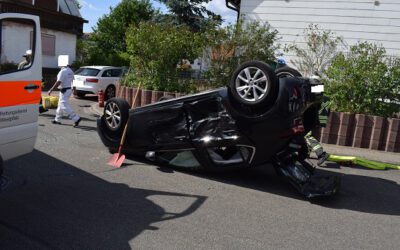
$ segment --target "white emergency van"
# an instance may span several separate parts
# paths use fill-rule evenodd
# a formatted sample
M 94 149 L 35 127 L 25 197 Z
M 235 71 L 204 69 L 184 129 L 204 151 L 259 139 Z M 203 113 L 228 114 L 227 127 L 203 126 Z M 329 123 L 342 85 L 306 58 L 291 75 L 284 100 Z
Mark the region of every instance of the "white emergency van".
M 0 45 L 1 50 L 0 55 L 0 173 L 1 175 L 3 162 L 21 155 L 26 154 L 32 151 L 36 140 L 38 127 L 38 112 L 41 95 L 42 67 L 41 33 L 39 17 L 31 15 L 15 13 L 2 13 L 0 16 Z

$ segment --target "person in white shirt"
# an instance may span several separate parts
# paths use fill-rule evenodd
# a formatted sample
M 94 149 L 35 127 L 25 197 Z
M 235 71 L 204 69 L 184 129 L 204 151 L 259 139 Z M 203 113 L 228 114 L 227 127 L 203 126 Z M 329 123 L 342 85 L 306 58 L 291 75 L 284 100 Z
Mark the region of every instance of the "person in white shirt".
M 48 95 L 51 95 L 52 91 L 56 88 L 60 88 L 58 107 L 56 111 L 56 115 L 54 120 L 51 122 L 54 124 L 61 124 L 61 121 L 63 114 L 67 114 L 70 119 L 74 122 L 74 127 L 78 126 L 82 118 L 76 114 L 75 114 L 69 103 L 69 99 L 72 93 L 72 89 L 71 88 L 74 77 L 74 73 L 71 69 L 69 65 L 62 68 L 58 74 L 57 79 L 52 88 L 48 91 Z

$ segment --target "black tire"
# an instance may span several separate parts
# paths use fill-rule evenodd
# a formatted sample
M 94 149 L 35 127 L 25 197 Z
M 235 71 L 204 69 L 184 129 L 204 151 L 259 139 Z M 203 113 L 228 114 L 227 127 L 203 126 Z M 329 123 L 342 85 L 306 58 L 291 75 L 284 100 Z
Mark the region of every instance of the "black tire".
M 129 118 L 129 109 L 130 107 L 128 103 L 124 99 L 120 98 L 112 98 L 107 101 L 105 106 L 104 108 L 104 112 L 102 118 L 104 122 L 106 127 L 112 135 L 121 135 L 124 129 L 124 127 Z
M 113 154 L 118 152 L 118 148 L 110 147 L 112 148 L 108 148 L 109 153 Z
M 86 94 L 85 92 L 79 91 L 77 89 L 76 94 L 75 98 L 76 97 L 77 98 L 84 98 Z
M 3 169 L 4 171 L 3 166 L 3 160 L 1 156 L 0 154 L 0 180 L 3 174 Z
M 111 85 L 107 87 L 104 94 L 104 97 L 106 101 L 110 99 L 115 97 L 116 93 L 116 89 L 115 86 Z
M 268 106 L 274 103 L 276 98 L 276 93 L 278 90 L 278 82 L 273 69 L 268 65 L 259 61 L 250 61 L 245 63 L 244 63 L 237 68 L 233 74 L 229 86 L 230 92 L 235 100 L 240 103 L 253 107 L 261 107 Z
M 289 77 L 302 77 L 301 73 L 295 69 L 292 68 L 288 66 L 284 66 L 277 68 L 275 71 L 275 73 L 278 78 Z

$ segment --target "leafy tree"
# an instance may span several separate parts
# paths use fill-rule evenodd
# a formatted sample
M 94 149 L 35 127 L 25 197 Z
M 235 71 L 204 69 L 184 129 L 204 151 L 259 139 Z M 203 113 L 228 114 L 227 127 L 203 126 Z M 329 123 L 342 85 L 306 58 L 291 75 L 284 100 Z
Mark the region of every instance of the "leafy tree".
M 131 67 L 134 71 L 129 74 L 127 82 L 134 85 L 141 83 L 144 87 L 148 89 L 168 91 L 191 92 L 191 87 L 186 84 L 187 82 L 178 79 L 179 70 L 177 68 L 178 62 L 182 59 L 193 59 L 199 56 L 201 52 L 203 42 L 199 33 L 192 32 L 187 26 L 174 26 L 152 23 L 142 23 L 137 26 L 132 25 L 128 30 L 127 35 L 127 40 L 128 53 L 131 59 Z
M 350 53 L 341 53 L 333 60 L 331 65 L 325 72 L 327 79 L 325 79 L 326 85 L 326 93 L 330 98 L 331 106 L 332 110 L 343 112 L 347 112 L 390 117 L 394 116 L 399 110 L 400 106 L 396 102 L 400 103 L 400 58 L 395 58 L 389 59 L 384 48 L 380 46 L 366 42 L 362 42 L 350 47 Z
M 133 24 L 137 25 L 142 21 L 146 21 L 151 20 L 155 12 L 150 3 L 149 0 L 123 0 L 114 8 L 110 8 L 110 13 L 100 18 L 97 23 L 96 27 L 93 28 L 93 32 L 84 46 L 83 51 L 85 52 L 84 61 L 85 64 L 102 64 L 120 66 L 127 65 L 129 61 L 126 52 L 125 34 L 129 26 Z
M 278 32 L 272 28 L 268 23 L 262 23 L 258 21 L 248 21 L 245 23 L 242 18 L 236 25 L 229 25 L 225 27 L 218 27 L 214 29 L 210 29 L 206 32 L 204 40 L 207 41 L 207 45 L 208 53 L 205 53 L 210 64 L 209 71 L 210 78 L 213 79 L 216 86 L 222 86 L 228 83 L 233 72 L 240 63 L 251 60 L 259 60 L 267 62 L 274 60 L 274 53 L 277 48 L 274 44 L 276 42 Z
M 208 3 L 212 0 L 156 0 L 164 4 L 171 10 L 172 14 L 167 14 L 163 16 L 157 17 L 161 20 L 168 22 L 169 24 L 178 25 L 184 24 L 190 27 L 195 31 L 199 31 L 206 26 L 209 22 L 216 21 L 221 22 L 221 17 L 206 8 L 204 4 Z
M 343 39 L 335 34 L 329 30 L 321 30 L 318 25 L 314 24 L 310 24 L 309 27 L 304 30 L 304 39 L 306 43 L 306 46 L 300 46 L 296 44 L 291 44 L 286 46 L 285 50 L 294 52 L 297 57 L 293 63 L 299 71 L 300 71 L 306 76 L 312 75 L 316 72 L 322 72 L 327 67 L 329 63 L 337 53 L 341 44 L 343 44 Z

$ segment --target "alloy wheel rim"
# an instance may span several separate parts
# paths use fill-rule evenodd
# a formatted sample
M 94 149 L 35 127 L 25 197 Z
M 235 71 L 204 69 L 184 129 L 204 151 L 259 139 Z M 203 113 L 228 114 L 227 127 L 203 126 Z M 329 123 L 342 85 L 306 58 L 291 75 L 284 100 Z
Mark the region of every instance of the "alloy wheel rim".
M 270 86 L 267 75 L 260 69 L 256 67 L 247 67 L 240 71 L 236 78 L 235 84 L 236 90 L 239 96 L 244 100 L 248 102 L 257 102 L 264 98 L 268 91 Z
M 121 112 L 117 104 L 113 102 L 112 102 L 108 104 L 105 109 L 105 119 L 107 124 L 110 128 L 115 129 L 119 127 L 121 122 Z

